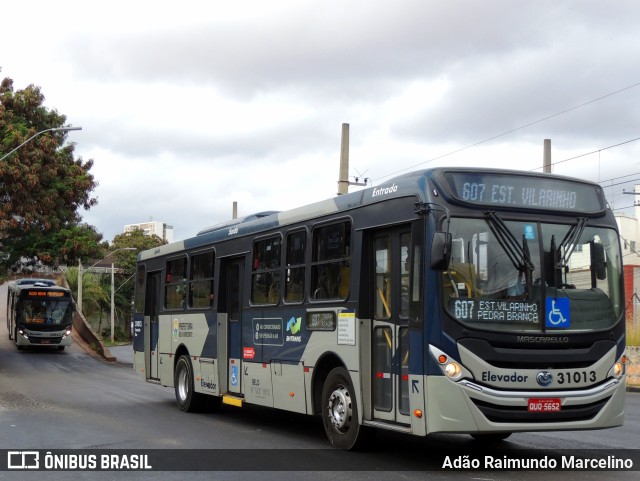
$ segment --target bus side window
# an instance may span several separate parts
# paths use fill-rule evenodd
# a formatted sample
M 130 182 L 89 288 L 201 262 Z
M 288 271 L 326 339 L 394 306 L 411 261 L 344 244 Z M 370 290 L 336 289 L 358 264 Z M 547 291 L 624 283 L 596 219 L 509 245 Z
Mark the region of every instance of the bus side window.
M 251 285 L 251 302 L 254 304 L 265 304 L 276 305 L 280 300 L 280 257 L 282 240 L 280 235 L 266 239 L 260 240 L 255 242 L 253 248 L 253 259 Z
M 311 270 L 311 283 L 310 290 L 311 298 L 316 300 L 327 299 L 346 299 L 349 293 L 350 274 L 351 228 L 350 222 L 341 222 L 315 228 L 313 232 L 313 256 Z
M 285 286 L 285 302 L 290 303 L 302 302 L 304 298 L 305 260 L 306 240 L 306 231 L 297 231 L 287 235 L 286 257 Z

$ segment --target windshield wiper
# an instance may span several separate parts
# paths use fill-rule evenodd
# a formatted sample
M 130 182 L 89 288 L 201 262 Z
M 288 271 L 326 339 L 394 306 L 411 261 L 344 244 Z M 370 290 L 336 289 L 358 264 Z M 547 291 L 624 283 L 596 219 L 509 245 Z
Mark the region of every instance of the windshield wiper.
M 532 273 L 535 267 L 531 259 L 527 241 L 525 235 L 522 236 L 522 246 L 501 218 L 493 211 L 487 211 L 486 214 L 489 219 L 489 226 L 502 248 L 509 258 L 514 266 L 520 273 L 524 273 L 527 288 L 532 285 Z
M 554 277 L 554 281 L 557 287 L 563 284 L 563 273 L 568 267 L 569 260 L 576 248 L 579 240 L 587 224 L 588 219 L 584 217 L 577 219 L 577 223 L 572 225 L 558 246 L 555 245 L 555 236 L 552 235 L 550 249 L 553 257 Z M 564 248 L 564 254 L 562 251 Z
M 577 219 L 577 224 L 573 224 L 557 248 L 557 255 L 560 259 L 560 263 L 559 267 L 563 268 L 567 266 L 569 259 L 573 253 L 582 234 L 586 226 L 588 219 L 584 217 Z M 561 258 L 560 257 L 560 253 L 563 248 L 566 248 Z

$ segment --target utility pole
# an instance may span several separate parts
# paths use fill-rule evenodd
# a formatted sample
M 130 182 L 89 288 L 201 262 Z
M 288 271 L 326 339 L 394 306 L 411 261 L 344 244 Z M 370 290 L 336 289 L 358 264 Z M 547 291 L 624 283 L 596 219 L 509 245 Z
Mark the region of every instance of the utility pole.
M 546 173 L 551 173 L 551 140 L 549 139 L 544 139 L 544 143 L 543 164 L 543 172 Z
M 338 186 L 338 195 L 347 194 L 349 185 L 348 175 L 349 167 L 349 124 L 343 122 L 342 127 L 341 143 L 340 158 L 340 164 Z
M 366 186 L 368 181 L 365 177 L 363 183 L 358 182 L 360 178 L 356 178 L 354 183 L 348 180 L 349 164 L 349 124 L 343 122 L 342 127 L 340 160 L 340 164 L 338 186 L 338 195 L 348 194 L 348 188 L 350 185 L 357 186 Z

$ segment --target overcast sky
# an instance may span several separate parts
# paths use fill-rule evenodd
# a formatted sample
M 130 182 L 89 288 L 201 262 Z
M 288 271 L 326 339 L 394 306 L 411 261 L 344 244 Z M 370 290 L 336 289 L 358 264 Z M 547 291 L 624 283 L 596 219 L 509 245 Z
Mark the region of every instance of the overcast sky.
M 552 139 L 553 172 L 601 181 L 612 206 L 620 211 L 633 204 L 634 196 L 622 194 L 640 180 L 640 129 L 640 6 L 636 0 L 597 1 L 525 0 L 356 0 L 112 1 L 108 2 L 30 0 L 3 4 L 0 14 L 0 76 L 13 78 L 16 91 L 32 84 L 42 87 L 46 106 L 67 116 L 68 123 L 84 129 L 67 135 L 83 160 L 93 159 L 98 204 L 82 216 L 110 241 L 128 224 L 155 220 L 174 225 L 176 240 L 191 237 L 200 229 L 231 218 L 233 200 L 238 202 L 240 216 L 264 210 L 284 210 L 331 197 L 337 193 L 341 124 L 350 123 L 350 176 L 366 176 L 377 186 L 399 172 L 444 165 L 541 169 L 544 138 Z

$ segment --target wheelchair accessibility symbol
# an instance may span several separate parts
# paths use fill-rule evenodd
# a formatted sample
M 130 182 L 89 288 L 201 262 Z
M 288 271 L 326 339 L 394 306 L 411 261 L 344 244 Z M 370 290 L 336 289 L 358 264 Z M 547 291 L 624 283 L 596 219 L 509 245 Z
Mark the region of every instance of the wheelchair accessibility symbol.
M 230 382 L 231 386 L 236 387 L 239 385 L 239 371 L 238 366 L 232 365 L 231 368 L 231 375 Z
M 549 328 L 565 329 L 570 327 L 570 304 L 568 298 L 553 298 L 551 297 L 546 299 L 546 311 L 545 315 L 546 323 L 546 327 Z

